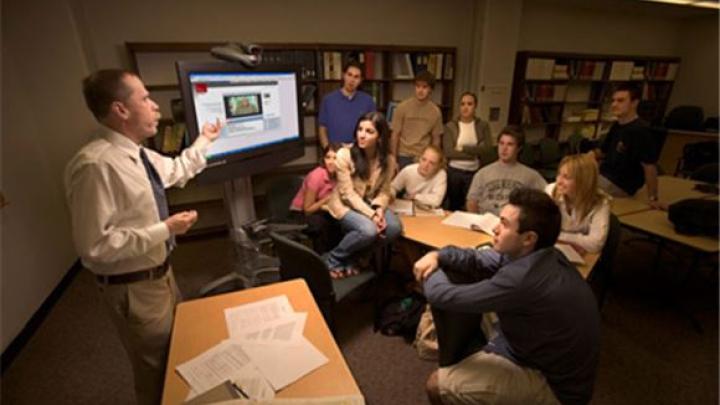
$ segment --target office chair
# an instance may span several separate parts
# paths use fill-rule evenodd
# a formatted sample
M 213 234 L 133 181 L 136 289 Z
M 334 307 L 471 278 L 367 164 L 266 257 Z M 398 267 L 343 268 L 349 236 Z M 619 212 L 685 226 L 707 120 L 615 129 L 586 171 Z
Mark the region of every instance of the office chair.
M 483 167 L 488 165 L 498 160 L 498 153 L 497 146 L 489 146 L 481 149 L 479 155 L 480 162 Z
M 558 141 L 554 139 L 545 137 L 546 138 L 541 139 L 539 145 L 539 173 L 549 182 L 554 181 L 557 174 L 558 165 L 562 157 L 562 153 Z
M 703 182 L 717 185 L 719 178 L 719 167 L 718 163 L 707 163 L 709 164 L 704 164 L 695 169 L 690 176 L 690 179 Z
M 280 260 L 280 279 L 285 280 L 302 278 L 306 281 L 323 315 L 331 330 L 334 330 L 334 307 L 336 303 L 342 300 L 352 292 L 364 286 L 375 278 L 375 273 L 370 271 L 362 271 L 358 275 L 337 279 L 332 279 L 325 260 L 310 248 L 275 232 L 270 232 L 270 236 L 273 241 L 274 247 Z
M 613 268 L 614 262 L 621 237 L 622 231 L 621 223 L 615 214 L 610 213 L 608 234 L 599 258 L 589 276 L 589 282 L 594 284 L 597 280 L 600 284 L 597 292 L 598 308 L 601 309 L 604 303 L 608 291 L 614 282 L 613 277 Z

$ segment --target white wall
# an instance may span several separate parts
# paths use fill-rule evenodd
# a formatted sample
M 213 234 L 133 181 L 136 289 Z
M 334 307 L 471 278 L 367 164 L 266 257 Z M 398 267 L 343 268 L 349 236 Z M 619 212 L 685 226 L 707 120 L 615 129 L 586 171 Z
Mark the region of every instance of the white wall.
M 4 2 L 2 20 L 2 59 L 3 81 L 2 104 L 2 157 L 3 191 L 10 204 L 2 209 L 2 240 L 3 244 L 1 293 L 2 319 L 2 346 L 4 350 L 71 266 L 76 257 L 70 241 L 70 228 L 65 206 L 61 177 L 65 163 L 83 141 L 92 124 L 84 109 L 80 93 L 80 79 L 87 73 L 67 2 L 57 1 L 27 0 L 22 2 Z
M 669 103 L 668 111 L 673 107 L 679 105 L 696 105 L 702 107 L 706 116 L 718 116 L 718 101 L 719 97 L 718 80 L 719 73 L 718 60 L 718 16 L 709 17 L 688 19 L 681 22 L 679 40 L 679 55 L 682 61 Z
M 577 6 L 578 2 L 564 1 L 532 0 L 524 2 L 519 46 L 519 50 L 530 50 L 606 54 L 627 54 L 665 56 L 677 56 L 679 21 L 669 16 L 629 13 L 624 10 L 608 6 L 603 9 Z M 644 8 L 655 7 L 649 3 Z

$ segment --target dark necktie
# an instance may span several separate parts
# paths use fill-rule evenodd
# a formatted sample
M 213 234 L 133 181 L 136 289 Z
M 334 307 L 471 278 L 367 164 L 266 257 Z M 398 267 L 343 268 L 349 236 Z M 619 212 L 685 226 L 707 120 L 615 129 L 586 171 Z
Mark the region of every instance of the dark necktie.
M 169 215 L 169 210 L 164 187 L 159 175 L 154 167 L 149 160 L 142 147 L 140 150 L 140 157 L 150 181 L 155 201 L 158 209 L 159 217 L 161 221 L 167 219 Z M 172 235 L 166 242 L 166 246 L 168 250 L 168 255 L 175 245 L 175 240 L 174 235 Z

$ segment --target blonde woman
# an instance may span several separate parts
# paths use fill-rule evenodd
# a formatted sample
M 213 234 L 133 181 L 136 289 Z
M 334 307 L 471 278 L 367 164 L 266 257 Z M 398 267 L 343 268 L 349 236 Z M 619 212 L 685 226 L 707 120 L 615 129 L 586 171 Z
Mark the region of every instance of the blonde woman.
M 560 163 L 556 181 L 546 187 L 546 192 L 553 198 L 560 208 L 562 216 L 561 232 L 558 241 L 570 244 L 576 248 L 581 254 L 600 252 L 605 242 L 608 232 L 610 209 L 610 198 L 605 192 L 598 188 L 598 168 L 594 157 L 590 154 L 567 155 Z

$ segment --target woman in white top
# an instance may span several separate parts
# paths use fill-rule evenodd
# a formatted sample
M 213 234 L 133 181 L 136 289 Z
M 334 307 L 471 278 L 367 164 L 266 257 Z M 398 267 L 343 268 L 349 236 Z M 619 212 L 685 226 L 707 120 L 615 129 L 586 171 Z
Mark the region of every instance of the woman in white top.
M 608 233 L 610 209 L 610 197 L 598 187 L 598 169 L 596 161 L 591 154 L 567 155 L 560 163 L 556 181 L 546 187 L 546 191 L 556 202 L 561 210 L 562 218 L 561 232 L 557 241 L 570 244 L 582 254 L 600 252 L 605 242 Z
M 409 165 L 402 169 L 393 180 L 391 185 L 394 196 L 398 196 L 399 193 L 404 192 L 403 197 L 413 201 L 418 207 L 426 209 L 434 209 L 440 207 L 445 196 L 447 184 L 447 177 L 444 168 L 444 157 L 442 151 L 434 145 L 428 145 L 421 155 L 418 163 Z
M 460 98 L 460 115 L 457 119 L 446 123 L 443 135 L 443 152 L 449 161 L 447 174 L 448 180 L 447 208 L 452 211 L 464 209 L 468 191 L 474 175 L 481 166 L 490 162 L 480 162 L 479 157 L 481 150 L 486 147 L 492 146 L 489 124 L 476 117 L 477 96 L 470 92 L 464 92 Z

